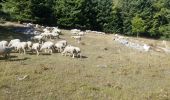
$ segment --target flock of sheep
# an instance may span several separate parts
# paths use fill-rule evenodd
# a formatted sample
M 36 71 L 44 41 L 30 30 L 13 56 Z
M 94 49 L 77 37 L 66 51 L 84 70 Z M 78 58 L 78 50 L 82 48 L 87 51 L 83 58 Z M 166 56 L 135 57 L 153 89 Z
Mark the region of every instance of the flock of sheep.
M 13 51 L 25 54 L 27 53 L 27 51 L 35 52 L 37 55 L 37 56 L 41 53 L 39 52 L 43 52 L 51 54 L 55 52 L 61 53 L 62 55 L 66 56 L 68 55 L 72 57 L 73 58 L 77 57 L 81 58 L 82 57 L 81 53 L 81 49 L 78 47 L 67 44 L 69 43 L 65 40 L 61 40 L 55 43 L 49 40 L 55 39 L 59 39 L 61 34 L 61 30 L 57 27 L 46 27 L 38 25 L 38 24 L 25 23 L 22 25 L 25 25 L 27 27 L 31 27 L 35 29 L 36 35 L 30 38 L 30 41 L 22 41 L 19 39 L 15 39 L 8 41 L 10 42 L 3 40 L 4 41 L 0 41 L 0 55 L 4 56 L 5 57 L 10 57 L 10 53 Z M 85 34 L 85 32 L 83 32 L 77 29 L 72 29 L 71 32 L 74 35 L 70 37 L 73 38 L 79 43 L 80 43 L 82 36 L 86 35 Z M 42 31 L 37 31 L 37 30 L 41 30 Z
M 80 48 L 75 46 L 69 45 L 67 41 L 65 40 L 61 40 L 57 42 L 53 42 L 49 40 L 60 39 L 60 35 L 62 34 L 61 30 L 57 27 L 46 27 L 36 24 L 28 23 L 24 23 L 22 24 L 26 27 L 32 28 L 28 30 L 28 33 L 33 34 L 35 35 L 28 40 L 30 41 L 22 41 L 19 39 L 15 39 L 8 41 L 10 42 L 3 40 L 4 41 L 0 41 L 0 55 L 1 55 L 6 58 L 10 57 L 10 53 L 13 51 L 25 54 L 27 53 L 27 51 L 35 52 L 37 56 L 40 55 L 40 52 L 43 52 L 51 54 L 55 52 L 61 53 L 62 55 L 66 56 L 68 55 L 72 57 L 73 58 L 77 57 L 81 58 L 82 57 L 81 50 Z M 159 51 L 170 52 L 170 50 L 167 46 L 166 41 L 163 41 L 163 45 L 165 45 L 165 48 L 161 47 L 154 47 L 150 45 L 143 43 L 139 43 L 132 41 L 127 37 L 122 36 L 117 34 L 115 34 L 113 40 L 120 43 L 127 47 L 128 47 L 142 51 L 148 52 L 149 51 L 152 49 L 153 50 Z M 81 41 L 83 36 L 88 33 L 104 34 L 106 33 L 102 32 L 87 30 L 85 32 L 78 29 L 72 29 L 70 33 L 72 34 L 71 38 L 74 38 L 78 44 Z M 32 30 L 34 31 L 31 31 Z

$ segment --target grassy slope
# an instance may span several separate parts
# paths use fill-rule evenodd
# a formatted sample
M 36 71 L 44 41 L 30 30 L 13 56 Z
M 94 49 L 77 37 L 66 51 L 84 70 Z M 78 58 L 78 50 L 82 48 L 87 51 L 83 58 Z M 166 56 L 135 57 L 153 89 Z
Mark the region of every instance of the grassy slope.
M 14 53 L 11 55 L 13 56 L 12 61 L 8 61 L 0 60 L 0 99 L 3 100 L 10 100 L 8 99 L 17 100 L 21 99 L 28 100 L 63 100 L 67 99 L 74 100 L 81 100 L 85 99 L 92 100 L 159 100 L 170 99 L 169 95 L 170 91 L 170 61 L 169 63 L 170 57 L 168 54 L 154 52 L 144 53 L 131 49 L 122 46 L 117 43 L 112 41 L 112 35 L 100 35 L 90 34 L 86 35 L 82 42 L 85 44 L 78 44 L 70 38 L 69 31 L 64 30 L 62 38 L 68 40 L 70 44 L 81 47 L 84 57 L 83 59 L 73 59 L 69 57 L 65 57 L 58 53 L 51 55 L 41 55 L 37 57 L 36 55 L 22 55 Z M 30 75 L 27 79 L 21 81 L 17 80 L 17 77 L 21 77 L 25 75 Z M 4 33 L 17 34 L 15 33 L 9 33 L 12 32 L 8 30 L 4 30 L 3 31 L 1 27 L 0 34 Z M 149 40 L 143 39 L 147 42 Z M 158 41 L 152 41 L 155 42 L 160 42 Z

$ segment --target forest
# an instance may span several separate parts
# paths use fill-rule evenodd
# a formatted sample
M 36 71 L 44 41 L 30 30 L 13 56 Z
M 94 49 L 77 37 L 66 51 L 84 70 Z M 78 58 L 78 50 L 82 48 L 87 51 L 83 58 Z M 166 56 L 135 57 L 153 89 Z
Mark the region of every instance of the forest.
M 108 33 L 117 33 L 130 36 L 141 36 L 153 38 L 170 38 L 170 0 L 113 0 L 0 0 L 0 19 L 1 21 L 5 20 L 10 21 L 29 22 L 42 24 L 43 25 L 58 26 L 62 28 L 69 28 L 67 29 L 75 28 L 87 30 L 91 30 L 102 31 Z

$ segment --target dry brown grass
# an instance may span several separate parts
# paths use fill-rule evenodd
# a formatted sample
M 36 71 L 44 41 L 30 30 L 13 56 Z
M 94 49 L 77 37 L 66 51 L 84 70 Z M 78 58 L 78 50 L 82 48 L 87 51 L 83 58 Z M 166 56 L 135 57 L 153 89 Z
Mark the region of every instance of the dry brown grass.
M 65 57 L 58 53 L 51 55 L 42 55 L 38 56 L 34 55 L 22 55 L 15 53 L 11 54 L 18 57 L 12 57 L 12 61 L 8 61 L 0 60 L 0 100 L 18 100 L 22 99 L 27 100 L 85 100 L 149 100 L 170 100 L 170 55 L 168 54 L 156 52 L 152 51 L 147 53 L 137 51 L 123 46 L 113 41 L 112 40 L 112 35 L 104 35 L 88 34 L 82 39 L 82 43 L 78 44 L 72 39 L 70 37 L 69 31 L 63 29 L 63 34 L 60 38 L 68 40 L 70 44 L 80 47 L 82 51 L 84 58 L 82 59 L 73 59 L 70 57 Z M 148 43 L 152 42 L 156 42 L 160 43 L 162 41 L 144 39 L 140 39 Z M 16 78 L 21 77 L 25 75 L 29 75 L 29 78 L 20 81 Z

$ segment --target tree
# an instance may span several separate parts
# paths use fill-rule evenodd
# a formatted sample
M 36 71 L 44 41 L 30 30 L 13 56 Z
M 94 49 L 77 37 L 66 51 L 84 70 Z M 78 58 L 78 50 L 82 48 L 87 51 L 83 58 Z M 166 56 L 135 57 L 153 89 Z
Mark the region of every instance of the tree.
M 31 10 L 33 18 L 36 22 L 48 25 L 55 24 L 56 21 L 54 13 L 54 9 L 53 9 L 55 5 L 55 0 L 31 0 Z
M 97 8 L 96 6 L 97 10 L 96 8 L 97 14 L 97 18 L 96 20 L 98 21 L 96 21 L 98 25 L 98 30 L 106 32 L 113 32 L 114 28 L 113 27 L 114 22 L 113 21 L 113 1 L 111 0 L 97 0 Z
M 81 26 L 81 17 L 79 16 L 83 15 L 81 13 L 81 9 L 83 2 L 83 0 L 56 0 L 55 13 L 57 20 L 57 24 L 63 27 L 68 27 L 66 28 L 75 27 L 80 28 Z
M 144 20 L 141 20 L 143 19 L 138 16 L 135 16 L 132 20 L 132 31 L 134 34 L 135 32 L 138 38 L 139 34 L 140 33 L 145 32 L 145 25 Z
M 14 20 L 19 20 L 17 21 L 22 20 L 31 20 L 31 17 L 32 13 L 30 8 L 30 4 L 31 4 L 30 0 L 7 0 L 3 2 L 2 5 L 2 9 L 4 12 L 9 14 L 11 19 Z

